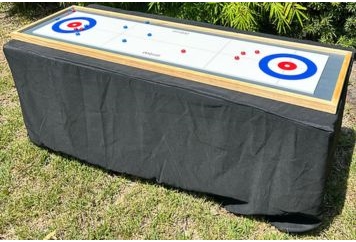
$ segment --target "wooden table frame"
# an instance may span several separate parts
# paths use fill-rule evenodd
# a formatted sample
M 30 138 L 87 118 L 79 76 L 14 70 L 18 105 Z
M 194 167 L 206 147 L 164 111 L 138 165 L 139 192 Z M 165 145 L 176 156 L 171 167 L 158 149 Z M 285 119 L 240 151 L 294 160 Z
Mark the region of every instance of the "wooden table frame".
M 353 53 L 350 51 L 336 49 L 302 43 L 299 43 L 257 36 L 214 29 L 155 19 L 95 9 L 76 6 L 72 6 L 77 10 L 95 14 L 99 14 L 114 17 L 138 21 L 145 21 L 149 20 L 151 24 L 158 24 L 162 26 L 173 27 L 204 33 L 255 41 L 266 44 L 266 43 L 277 44 L 286 47 L 292 47 L 308 49 L 318 51 L 325 53 L 332 53 L 345 56 L 344 58 L 333 93 L 332 97 L 330 101 L 265 86 L 246 82 L 206 73 L 198 71 L 142 59 L 87 47 L 72 43 L 68 43 L 60 41 L 32 35 L 24 33 L 24 31 L 64 13 L 72 8 L 72 7 L 63 10 L 30 24 L 11 34 L 12 38 L 18 40 L 72 53 L 113 62 L 118 64 L 130 66 L 172 76 L 227 89 L 245 93 L 270 99 L 334 114 L 336 113 L 339 101 Z

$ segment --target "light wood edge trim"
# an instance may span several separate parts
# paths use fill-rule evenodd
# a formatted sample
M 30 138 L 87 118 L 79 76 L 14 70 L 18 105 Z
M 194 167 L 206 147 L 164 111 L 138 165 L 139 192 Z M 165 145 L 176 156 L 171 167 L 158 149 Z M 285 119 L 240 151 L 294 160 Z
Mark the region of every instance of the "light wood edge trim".
M 276 44 L 289 47 L 293 46 L 299 48 L 307 49 L 316 51 L 315 50 L 327 53 L 334 53 L 344 55 L 351 52 L 344 50 L 329 48 L 330 47 L 317 46 L 304 43 L 300 43 L 288 41 L 257 36 L 227 31 L 215 29 L 211 29 L 204 27 L 196 26 L 192 25 L 173 22 L 145 17 L 137 16 L 103 10 L 99 9 L 89 8 L 78 6 L 73 6 L 78 10 L 107 15 L 129 19 L 136 20 L 142 20 L 140 21 L 148 20 L 152 23 L 163 25 L 169 27 L 176 27 L 188 30 L 193 30 L 197 31 L 216 35 L 217 34 L 221 35 L 249 40 L 254 40 L 262 43 L 263 44 L 269 43 L 272 44 Z
M 169 65 L 158 63 L 151 61 L 122 55 L 73 44 L 26 34 L 24 33 L 14 32 L 12 38 L 27 42 L 77 54 L 108 61 L 120 64 L 147 70 L 194 81 L 245 93 L 275 100 L 283 102 L 330 113 L 336 113 L 336 105 L 332 102 L 289 92 L 272 88 L 244 82 L 200 72 L 178 67 L 173 67 Z
M 343 63 L 341 69 L 339 73 L 338 79 L 336 84 L 335 87 L 331 102 L 335 104 L 337 107 L 339 100 L 344 84 L 346 76 L 348 72 L 349 65 L 352 57 L 352 53 L 348 53 L 345 57 L 343 61 Z

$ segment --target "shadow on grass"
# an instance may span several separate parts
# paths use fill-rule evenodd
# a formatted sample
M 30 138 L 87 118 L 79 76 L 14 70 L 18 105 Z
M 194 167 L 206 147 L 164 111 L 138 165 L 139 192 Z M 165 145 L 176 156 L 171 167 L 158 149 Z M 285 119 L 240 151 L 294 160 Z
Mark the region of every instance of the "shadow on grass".
M 323 207 L 323 214 L 324 216 L 320 226 L 315 229 L 305 232 L 290 234 L 296 234 L 302 237 L 309 236 L 317 236 L 327 229 L 331 226 L 336 216 L 342 213 L 346 197 L 347 185 L 352 158 L 356 137 L 356 131 L 348 128 L 342 127 L 335 153 L 335 158 L 332 163 L 330 172 L 327 178 Z M 76 162 L 78 161 L 84 165 L 101 169 L 111 176 L 120 176 L 133 182 L 142 183 L 152 185 L 159 185 L 173 191 L 183 192 L 190 195 L 195 198 L 203 199 L 209 202 L 213 202 L 225 207 L 234 204 L 234 205 L 247 203 L 246 202 L 230 198 L 192 191 L 189 191 L 163 184 L 159 184 L 154 180 L 146 179 L 131 175 L 113 171 L 86 162 L 69 155 L 59 152 L 57 152 L 41 146 L 49 152 L 63 157 Z M 313 218 L 304 217 L 301 221 L 301 216 L 297 215 L 285 216 L 242 215 L 237 214 L 239 216 L 252 219 L 260 222 L 271 223 L 273 224 L 274 221 L 283 222 L 293 221 L 297 223 L 305 224 L 307 226 L 320 222 Z
M 355 146 L 356 136 L 356 131 L 352 129 L 343 127 L 341 129 L 340 135 L 337 146 L 335 152 L 335 157 L 333 162 L 331 166 L 331 170 L 329 175 L 327 179 L 324 198 L 323 211 L 324 217 L 321 226 L 316 229 L 304 234 L 309 235 L 316 236 L 325 230 L 329 228 L 337 216 L 341 214 L 343 209 L 346 197 L 347 186 L 347 182 L 349 177 L 350 167 L 352 161 L 353 151 Z
M 11 16 L 16 15 L 29 19 L 37 19 L 42 18 L 60 10 L 70 5 L 69 3 L 60 2 L 46 2 L 48 3 L 42 2 L 33 3 L 29 2 L 13 2 L 9 7 L 8 11 L 6 12 Z
M 247 216 L 261 222 L 268 222 L 272 223 L 276 221 L 283 222 L 295 221 L 297 223 L 303 223 L 307 226 L 320 222 L 320 226 L 314 229 L 305 232 L 291 233 L 301 237 L 314 236 L 319 236 L 332 225 L 336 217 L 342 213 L 346 198 L 347 186 L 353 154 L 353 151 L 355 147 L 356 137 L 356 131 L 342 126 L 335 151 L 335 153 L 326 182 L 324 198 L 322 209 L 323 218 L 321 222 L 317 220 L 318 219 L 305 217 L 301 221 L 301 216 L 296 215 L 286 216 Z

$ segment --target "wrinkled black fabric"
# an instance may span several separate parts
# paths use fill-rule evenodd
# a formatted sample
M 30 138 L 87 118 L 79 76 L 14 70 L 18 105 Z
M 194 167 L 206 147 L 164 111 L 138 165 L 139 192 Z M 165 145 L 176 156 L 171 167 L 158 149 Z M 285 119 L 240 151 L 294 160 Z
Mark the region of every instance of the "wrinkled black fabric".
M 219 196 L 224 201 L 225 208 L 236 214 L 271 215 L 271 222 L 281 230 L 292 232 L 303 232 L 317 227 L 322 219 L 321 208 L 327 171 L 332 161 L 337 137 L 340 130 L 346 92 L 346 83 L 336 115 L 330 114 L 224 89 L 148 71 L 73 54 L 13 40 L 5 45 L 4 52 L 9 63 L 20 99 L 24 120 L 30 139 L 36 144 L 71 155 L 92 164 L 111 170 L 157 181 L 175 187 Z

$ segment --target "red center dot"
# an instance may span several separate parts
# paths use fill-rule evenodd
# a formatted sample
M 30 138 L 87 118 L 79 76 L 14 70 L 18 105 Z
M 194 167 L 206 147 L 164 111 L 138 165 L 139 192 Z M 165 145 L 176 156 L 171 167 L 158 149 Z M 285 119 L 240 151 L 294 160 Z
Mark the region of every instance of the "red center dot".
M 241 55 L 246 55 L 246 52 L 245 51 L 241 51 Z
M 259 54 L 261 52 L 259 50 L 255 50 L 255 54 Z
M 234 58 L 235 60 L 239 60 L 241 58 L 239 56 L 235 56 Z
M 291 62 L 284 61 L 279 63 L 278 62 L 278 67 L 282 69 L 283 70 L 294 70 L 298 67 L 297 66 L 295 63 Z
M 82 23 L 80 22 L 72 22 L 68 24 L 67 27 L 72 28 L 76 28 L 82 25 Z
M 181 53 L 185 54 L 183 53 L 186 53 L 186 51 L 187 50 L 183 49 L 182 48 Z

